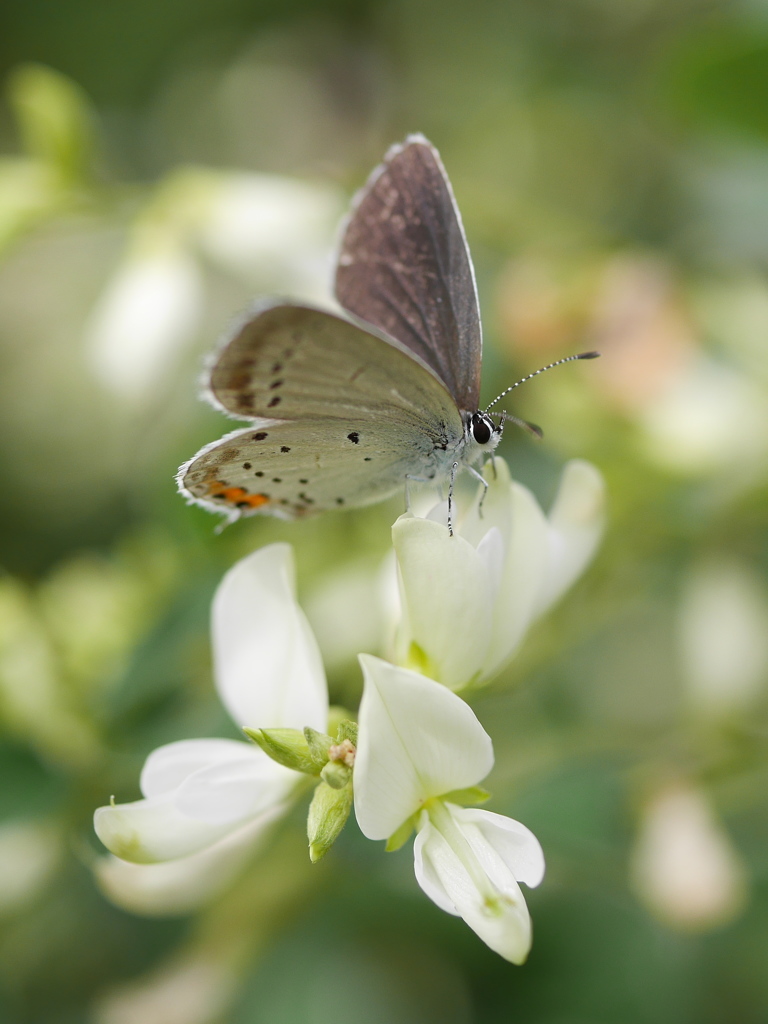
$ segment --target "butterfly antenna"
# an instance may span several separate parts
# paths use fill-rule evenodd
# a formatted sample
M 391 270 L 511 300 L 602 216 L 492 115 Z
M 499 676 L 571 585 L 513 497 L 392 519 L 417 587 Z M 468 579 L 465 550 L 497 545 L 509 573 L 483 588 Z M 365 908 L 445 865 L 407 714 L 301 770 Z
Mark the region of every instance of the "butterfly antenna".
M 494 399 L 485 410 L 486 412 L 500 400 L 517 387 L 536 376 L 554 367 L 571 361 L 578 360 L 593 359 L 599 357 L 600 353 L 596 351 L 589 351 L 562 358 L 551 363 L 525 376 L 507 388 Z M 524 425 L 521 421 L 517 421 L 520 425 Z M 506 417 L 512 420 L 513 417 Z
M 508 422 L 512 422 L 540 440 L 544 437 L 544 433 L 541 427 L 533 423 L 518 417 L 505 411 L 501 411 L 501 424 Z

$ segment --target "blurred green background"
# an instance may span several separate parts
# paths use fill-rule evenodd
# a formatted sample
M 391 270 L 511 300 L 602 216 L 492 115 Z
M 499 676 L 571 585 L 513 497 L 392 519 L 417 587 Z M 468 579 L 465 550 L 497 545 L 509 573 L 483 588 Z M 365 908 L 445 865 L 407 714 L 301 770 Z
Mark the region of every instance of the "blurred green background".
M 312 1024 L 340 1016 L 351 1021 L 459 1024 L 762 1024 L 768 1017 L 768 686 L 768 4 L 763 0 L 263 0 L 5 1 L 0 12 L 0 471 L 0 1020 L 21 1024 Z M 278 538 L 295 544 L 301 597 L 317 626 L 335 699 L 354 705 L 359 685 L 353 650 L 377 648 L 372 589 L 401 502 L 294 524 L 251 519 L 215 536 L 212 516 L 184 505 L 172 482 L 177 465 L 230 427 L 195 397 L 202 357 L 228 322 L 260 294 L 328 297 L 335 228 L 349 198 L 390 144 L 420 130 L 438 146 L 452 179 L 477 268 L 486 337 L 484 394 L 489 399 L 519 375 L 563 354 L 597 346 L 603 360 L 557 371 L 519 391 L 515 411 L 545 427 L 543 444 L 508 431 L 501 453 L 546 505 L 567 457 L 588 457 L 606 474 L 610 500 L 609 531 L 594 566 L 533 634 L 504 676 L 474 703 L 497 746 L 490 808 L 521 818 L 542 840 L 549 867 L 543 887 L 529 895 L 536 936 L 528 965 L 516 969 L 489 952 L 461 922 L 439 912 L 415 886 L 410 847 L 388 856 L 349 825 L 329 858 L 310 869 L 299 810 L 237 878 L 197 913 L 136 915 L 109 902 L 93 877 L 100 849 L 90 822 L 96 805 L 138 798 L 138 772 L 148 751 L 175 738 L 236 734 L 212 691 L 207 617 L 214 586 L 237 557 Z

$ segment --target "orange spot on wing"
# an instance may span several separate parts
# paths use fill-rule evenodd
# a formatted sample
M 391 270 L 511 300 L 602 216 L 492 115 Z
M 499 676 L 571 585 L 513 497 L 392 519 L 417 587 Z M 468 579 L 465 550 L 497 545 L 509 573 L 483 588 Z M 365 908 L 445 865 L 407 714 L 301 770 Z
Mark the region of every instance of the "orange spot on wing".
M 246 505 L 255 509 L 269 503 L 271 499 L 264 493 L 250 494 L 242 487 L 234 487 L 222 486 L 221 481 L 214 481 L 209 487 L 209 493 L 211 497 L 225 501 L 230 504 L 238 506 Z
M 247 495 L 240 499 L 241 502 L 246 501 L 252 508 L 256 508 L 269 503 L 270 499 L 266 494 L 253 494 L 251 495 Z

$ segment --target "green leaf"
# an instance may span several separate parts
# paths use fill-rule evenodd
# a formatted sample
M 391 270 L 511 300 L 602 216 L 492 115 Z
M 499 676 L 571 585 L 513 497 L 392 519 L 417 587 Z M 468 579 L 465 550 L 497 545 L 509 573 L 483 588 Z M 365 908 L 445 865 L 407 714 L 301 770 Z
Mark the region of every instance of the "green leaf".
M 57 171 L 62 180 L 69 183 L 87 178 L 94 147 L 93 115 L 86 94 L 70 78 L 42 65 L 28 64 L 20 67 L 10 76 L 9 99 L 17 118 L 26 152 Z

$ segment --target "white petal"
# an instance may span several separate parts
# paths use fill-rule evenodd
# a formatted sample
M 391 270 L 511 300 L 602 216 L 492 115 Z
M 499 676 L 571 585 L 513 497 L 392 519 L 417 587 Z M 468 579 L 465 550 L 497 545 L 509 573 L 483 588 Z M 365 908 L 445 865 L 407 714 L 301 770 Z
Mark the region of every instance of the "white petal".
M 493 765 L 493 752 L 490 738 L 466 703 L 439 683 L 413 672 L 393 666 L 369 655 L 360 655 L 365 684 L 359 715 L 359 740 L 354 774 L 355 810 L 360 830 L 370 839 L 386 839 L 429 798 L 457 789 L 475 785 L 487 775 Z
M 212 824 L 194 820 L 184 815 L 174 806 L 171 795 L 99 808 L 94 814 L 94 828 L 101 841 L 113 853 L 122 859 L 141 864 L 149 864 L 183 857 L 213 844 L 234 829 L 232 824 Z
M 449 849 L 430 822 L 426 811 L 423 811 L 414 845 L 414 868 L 417 881 L 424 892 L 440 909 L 454 916 L 461 916 L 441 879 L 441 875 L 450 870 L 454 859 Z M 437 865 L 445 860 L 442 870 L 438 870 Z
M 497 456 L 492 463 L 487 463 L 483 472 L 488 486 L 486 491 L 482 486 L 478 486 L 474 500 L 460 524 L 459 533 L 476 549 L 488 531 L 494 527 L 500 531 L 506 548 L 511 526 L 511 492 L 512 482 L 508 466 L 505 460 Z
M 494 525 L 484 536 L 478 545 L 476 550 L 479 557 L 485 565 L 490 586 L 487 596 L 489 602 L 494 603 L 502 585 L 505 559 L 505 545 L 500 529 Z
M 492 587 L 486 562 L 471 545 L 458 535 L 450 536 L 446 527 L 440 523 L 404 515 L 394 525 L 392 535 L 399 566 L 404 607 L 404 625 L 410 639 L 418 645 L 428 658 L 432 676 L 451 688 L 466 685 L 478 672 L 485 656 L 491 633 L 491 619 L 489 608 Z M 402 650 L 402 639 L 397 648 Z
M 174 742 L 156 749 L 149 755 L 142 770 L 140 784 L 143 795 L 148 798 L 172 792 L 189 776 L 200 769 L 219 762 L 239 758 L 243 752 L 250 749 L 246 743 L 227 739 L 194 739 Z
M 600 541 L 605 526 L 605 483 L 599 471 L 589 463 L 581 460 L 573 460 L 566 465 L 555 501 L 549 516 L 549 549 L 548 570 L 537 601 L 537 614 L 542 613 L 561 597 L 583 571 L 592 558 Z
M 519 822 L 504 815 L 477 808 L 464 808 L 449 804 L 452 816 L 462 827 L 472 846 L 475 833 L 479 833 L 482 838 L 477 845 L 478 856 L 482 858 L 484 844 L 493 848 L 518 882 L 522 882 L 532 888 L 537 887 L 543 879 L 545 868 L 544 856 L 539 842 L 531 831 Z M 489 863 L 489 872 L 493 869 Z
M 308 725 L 319 730 L 326 729 L 328 704 L 324 671 L 315 639 L 296 600 L 292 551 L 287 544 L 274 544 L 257 551 L 240 561 L 226 574 L 215 595 L 212 612 L 212 627 L 216 682 L 219 695 L 237 724 L 258 728 L 303 728 Z
M 197 853 L 165 863 L 149 864 L 135 864 L 112 856 L 97 858 L 93 868 L 99 887 L 113 903 L 134 913 L 151 914 L 184 914 L 209 901 L 225 888 L 248 860 L 266 835 L 271 825 L 285 808 L 275 807 L 259 818 Z
M 456 807 L 448 807 L 468 844 L 459 856 L 439 831 L 424 816 L 414 847 L 416 877 L 419 884 L 428 896 L 442 908 L 461 916 L 488 946 L 508 961 L 519 964 L 525 961 L 531 946 L 531 922 L 525 901 L 515 878 L 500 853 L 479 829 L 455 816 Z M 466 858 L 474 855 L 476 862 L 472 874 L 486 877 L 485 892 L 481 891 L 466 866 Z
M 482 678 L 490 678 L 509 659 L 521 642 L 532 620 L 538 597 L 547 566 L 548 540 L 546 519 L 531 492 L 521 485 L 510 482 L 505 507 L 506 522 L 499 527 L 505 539 L 505 555 L 500 584 L 493 605 L 486 613 L 492 618 L 492 635 L 482 670 Z M 498 466 L 499 474 L 507 470 Z
M 260 748 L 237 744 L 243 750 L 240 755 L 202 768 L 185 779 L 173 796 L 174 804 L 181 813 L 195 820 L 212 824 L 237 823 L 261 813 L 284 800 L 295 787 L 299 777 L 296 773 L 274 762 Z

